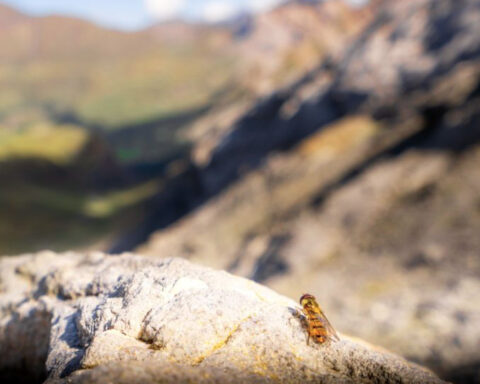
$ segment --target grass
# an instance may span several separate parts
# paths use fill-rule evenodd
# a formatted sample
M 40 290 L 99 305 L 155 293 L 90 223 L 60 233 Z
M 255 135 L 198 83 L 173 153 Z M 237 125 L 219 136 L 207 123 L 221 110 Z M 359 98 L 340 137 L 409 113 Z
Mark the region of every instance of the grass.
M 104 68 L 99 71 L 94 71 L 90 80 L 91 86 L 81 97 L 75 107 L 76 112 L 80 118 L 90 123 L 99 124 L 110 129 L 175 114 L 197 108 L 206 104 L 211 100 L 212 94 L 224 86 L 229 79 L 231 66 L 228 60 L 215 60 L 207 55 L 203 55 L 199 52 L 181 53 L 177 56 L 169 55 L 154 55 L 129 62 L 119 63 L 108 69 Z
M 157 181 L 152 181 L 127 189 L 115 191 L 99 196 L 94 196 L 90 197 L 84 201 L 82 212 L 83 215 L 93 218 L 101 218 L 110 217 L 124 209 L 138 204 L 152 197 L 158 192 L 159 186 Z
M 173 116 L 188 115 L 193 110 L 199 110 L 211 103 L 213 96 L 230 83 L 234 71 L 231 58 L 226 54 L 205 50 L 200 46 L 187 46 L 180 49 L 150 43 L 152 48 L 131 52 L 126 52 L 116 57 L 101 55 L 87 58 L 77 57 L 75 53 L 64 57 L 37 57 L 21 62 L 4 60 L 0 64 L 0 161 L 12 157 L 42 157 L 57 163 L 65 163 L 83 139 L 82 134 L 71 125 L 63 125 L 67 122 L 87 131 L 93 128 L 108 135 L 150 124 L 153 135 L 146 135 L 139 127 L 135 140 L 115 140 L 112 151 L 120 156 L 116 159 L 128 163 L 140 161 L 156 162 L 175 156 L 184 150 L 186 143 L 179 141 L 178 130 L 182 128 L 179 124 L 166 127 L 163 121 Z
M 161 186 L 157 181 L 151 181 L 134 187 L 92 195 L 87 195 L 66 189 L 52 188 L 29 184 L 5 185 L 0 191 L 0 254 L 16 254 L 26 252 L 32 252 L 44 249 L 51 249 L 57 251 L 87 247 L 99 242 L 105 241 L 142 220 L 145 213 L 142 208 L 143 204 L 150 198 L 156 194 Z
M 123 58 L 93 57 L 89 60 L 78 61 L 75 57 L 58 60 L 54 58 L 47 59 L 35 59 L 22 63 L 4 63 L 0 65 L 0 117 L 11 118 L 26 109 L 37 108 L 44 110 L 53 115 L 72 114 L 87 125 L 95 125 L 109 130 L 128 125 L 134 124 L 193 109 L 208 103 L 213 94 L 225 86 L 230 80 L 233 72 L 231 59 L 226 56 L 205 52 L 198 48 L 175 50 L 155 46 L 151 52 L 142 52 L 135 55 L 126 54 Z
M 0 202 L 4 203 L 8 203 L 9 207 L 19 209 L 26 207 L 35 207 L 65 214 L 71 214 L 88 218 L 105 218 L 113 216 L 119 213 L 124 209 L 137 205 L 142 202 L 153 196 L 158 192 L 159 186 L 158 181 L 153 180 L 136 186 L 128 188 L 105 192 L 101 194 L 88 194 L 78 193 L 65 189 L 51 188 L 29 184 L 17 185 L 13 188 L 4 187 L 0 191 Z
M 75 156 L 84 146 L 88 138 L 88 132 L 80 128 L 70 125 L 55 125 L 45 122 L 31 125 L 27 128 L 12 130 L 0 126 L 0 161 L 22 158 L 39 158 L 44 159 L 59 165 L 65 165 L 72 161 Z

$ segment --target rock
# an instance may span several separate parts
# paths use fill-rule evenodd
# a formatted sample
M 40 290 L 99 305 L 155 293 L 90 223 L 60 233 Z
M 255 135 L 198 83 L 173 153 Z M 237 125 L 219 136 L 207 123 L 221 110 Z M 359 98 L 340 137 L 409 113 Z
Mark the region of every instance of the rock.
M 480 374 L 480 307 L 477 293 L 480 289 L 480 205 L 478 197 L 480 193 L 480 2 L 476 0 L 382 1 L 373 21 L 345 52 L 321 65 L 298 82 L 271 95 L 231 126 L 199 165 L 199 178 L 212 197 L 180 220 L 150 236 L 149 242 L 138 248 L 139 253 L 180 257 L 254 279 L 288 296 L 295 297 L 307 290 L 317 292 L 328 307 L 336 309 L 331 313 L 335 323 L 352 334 L 394 351 L 432 369 L 443 378 L 476 382 Z
M 288 149 L 306 137 L 337 120 L 356 114 L 368 114 L 379 120 L 385 121 L 392 132 L 402 130 L 408 121 L 418 120 L 419 126 L 417 130 L 445 130 L 451 134 L 442 140 L 444 146 L 452 145 L 454 141 L 459 141 L 466 145 L 480 138 L 480 133 L 476 125 L 467 124 L 472 120 L 469 116 L 462 119 L 464 130 L 430 126 L 442 121 L 443 114 L 459 107 L 467 110 L 467 104 L 473 101 L 470 114 L 476 115 L 475 111 L 480 68 L 480 8 L 477 0 L 454 1 L 450 0 L 408 0 L 400 2 L 384 0 L 374 19 L 343 53 L 323 62 L 297 82 L 274 92 L 268 97 L 260 101 L 247 113 L 232 125 L 211 153 L 210 161 L 201 173 L 206 190 L 216 192 L 243 176 L 247 171 L 263 165 L 267 156 L 273 152 Z M 397 143 L 403 142 L 404 136 L 397 137 Z
M 238 46 L 242 63 L 242 73 L 239 79 L 245 86 L 256 94 L 265 95 L 272 92 L 282 86 L 287 85 L 308 71 L 317 66 L 322 57 L 336 54 L 346 46 L 351 39 L 359 33 L 372 17 L 374 6 L 354 7 L 343 1 L 333 0 L 326 2 L 307 2 L 301 1 L 289 1 L 270 11 L 261 13 L 250 20 L 246 33 L 239 39 Z
M 129 254 L 109 256 L 100 253 L 82 254 L 76 253 L 58 254 L 44 252 L 38 254 L 0 259 L 0 355 L 7 357 L 0 360 L 1 377 L 40 381 L 46 374 L 50 383 L 93 383 L 97 382 L 134 383 L 218 382 L 225 383 L 255 382 L 352 383 L 441 383 L 433 374 L 392 354 L 341 334 L 340 341 L 306 345 L 306 334 L 294 312 L 297 307 L 296 302 L 254 282 L 193 264 L 181 259 L 158 259 Z

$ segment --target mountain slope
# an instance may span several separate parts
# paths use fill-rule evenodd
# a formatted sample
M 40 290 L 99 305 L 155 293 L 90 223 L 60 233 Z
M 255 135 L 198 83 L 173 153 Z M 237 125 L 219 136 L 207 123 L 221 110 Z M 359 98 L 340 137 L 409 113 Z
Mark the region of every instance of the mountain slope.
M 345 46 L 371 19 L 374 7 L 354 8 L 341 0 L 331 0 L 323 2 L 316 2 L 294 1 L 288 2 L 269 12 L 260 14 L 251 21 L 248 32 L 244 33 L 240 39 L 239 44 L 240 54 L 245 63 L 242 68 L 245 85 L 263 95 L 270 93 L 281 86 L 285 86 L 297 79 L 307 71 L 314 69 L 322 58 L 326 56 L 334 56 L 343 50 Z
M 3 75 L 0 86 L 3 90 L 4 97 L 13 101 L 0 106 L 0 113 L 7 118 L 18 108 L 40 109 L 52 118 L 57 114 L 70 114 L 76 116 L 82 123 L 110 127 L 143 121 L 190 109 L 207 104 L 211 96 L 228 78 L 230 72 L 226 55 L 217 49 L 213 52 L 206 34 L 196 34 L 195 41 L 178 41 L 175 47 L 164 43 L 149 31 L 127 33 L 104 29 L 81 20 L 55 16 L 34 18 L 20 16 L 11 19 L 9 23 L 4 24 L 0 40 L 2 46 L 0 71 Z M 182 89 L 178 84 L 190 84 Z M 0 17 L 8 19 L 9 13 Z
M 189 152 L 193 144 L 208 155 L 207 143 L 214 147 L 228 128 L 228 122 L 243 114 L 264 90 L 252 86 L 251 78 L 275 86 L 288 82 L 328 52 L 307 49 L 308 55 L 303 54 L 304 46 L 311 47 L 310 36 L 318 35 L 315 22 L 302 27 L 298 18 L 322 19 L 323 7 L 292 4 L 281 10 L 275 10 L 251 21 L 256 25 L 251 34 L 240 39 L 232 34 L 232 25 L 210 26 L 179 23 L 163 23 L 139 32 L 129 33 L 105 29 L 81 20 L 61 16 L 29 17 L 4 6 L 0 7 L 0 131 L 1 184 L 0 204 L 10 207 L 0 219 L 0 248 L 7 252 L 31 251 L 46 247 L 59 250 L 84 246 L 109 247 L 97 239 L 118 223 L 143 228 L 138 221 L 143 219 L 150 230 L 156 229 L 156 221 L 145 216 L 143 205 L 157 192 L 156 200 L 166 204 L 161 217 L 168 222 L 176 219 L 192 206 L 200 194 L 195 175 L 195 165 L 190 164 Z M 286 42 L 272 52 L 262 50 L 258 32 L 271 25 L 277 32 L 290 13 L 301 12 L 292 21 Z M 298 48 L 288 46 L 300 27 L 303 42 Z M 271 60 L 277 62 L 282 73 L 263 69 L 255 75 L 257 66 L 268 68 Z M 343 15 L 329 15 L 328 27 L 340 24 Z M 351 32 L 336 28 L 335 35 L 341 40 Z M 65 228 L 61 243 L 55 241 L 58 228 Z M 27 212 L 36 217 L 36 222 L 22 222 Z M 160 182 L 154 186 L 141 184 L 152 177 Z M 95 229 L 84 236 L 81 228 Z M 354 18 L 352 22 L 360 24 L 365 21 Z M 8 217 L 17 217 L 13 224 Z M 28 245 L 21 239 L 29 237 Z M 171 198 L 179 200 L 170 205 Z
M 479 369 L 478 345 L 480 337 L 476 323 L 480 318 L 475 293 L 480 287 L 480 265 L 478 261 L 480 218 L 478 207 L 479 183 L 477 162 L 480 145 L 480 9 L 478 1 L 412 1 L 386 1 L 373 21 L 344 53 L 320 66 L 294 85 L 273 94 L 232 124 L 227 132 L 203 160 L 198 176 L 210 199 L 176 224 L 156 233 L 140 250 L 148 254 L 178 255 L 255 279 L 293 296 L 310 291 L 317 292 L 339 328 L 385 346 L 431 367 L 445 377 L 460 382 L 475 382 Z

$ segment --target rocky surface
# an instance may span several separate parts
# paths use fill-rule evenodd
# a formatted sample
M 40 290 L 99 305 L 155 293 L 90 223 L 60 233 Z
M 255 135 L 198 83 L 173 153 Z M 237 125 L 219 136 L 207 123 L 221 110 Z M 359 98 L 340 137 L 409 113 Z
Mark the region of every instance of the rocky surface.
M 0 369 L 3 380 L 39 381 L 47 375 L 49 383 L 100 383 L 207 382 L 238 383 L 242 382 L 365 383 L 441 383 L 433 374 L 392 354 L 342 335 L 339 341 L 322 344 L 306 344 L 306 334 L 294 312 L 298 308 L 295 302 L 249 280 L 195 265 L 180 259 L 158 259 L 134 255 L 108 256 L 99 253 L 85 254 L 58 254 L 44 252 L 39 254 L 0 259 Z
M 357 114 L 366 114 L 383 123 L 390 132 L 393 144 L 400 145 L 405 139 L 422 131 L 433 136 L 429 146 L 461 148 L 479 139 L 480 134 L 474 122 L 477 116 L 480 43 L 479 32 L 480 6 L 476 0 L 458 2 L 445 0 L 440 2 L 426 0 L 422 1 L 385 1 L 373 21 L 343 55 L 339 55 L 334 61 L 327 60 L 290 87 L 281 89 L 262 101 L 235 123 L 212 151 L 207 165 L 201 171 L 206 190 L 215 192 L 239 178 L 249 170 L 257 168 L 273 151 L 283 151 L 335 121 Z M 456 111 L 457 119 L 449 118 Z M 410 19 L 411 14 L 419 15 Z
M 270 11 L 257 15 L 243 28 L 243 32 L 237 40 L 238 49 L 242 62 L 240 80 L 247 88 L 259 95 L 267 95 L 282 86 L 286 86 L 301 76 L 307 71 L 314 69 L 324 56 L 337 56 L 348 44 L 371 20 L 375 6 L 371 4 L 367 7 L 353 7 L 343 0 L 315 1 L 309 1 L 295 0 L 286 2 Z
M 201 184 L 211 198 L 177 223 L 153 235 L 138 251 L 148 254 L 174 255 L 233 272 L 260 281 L 286 295 L 295 296 L 313 289 L 335 312 L 332 316 L 341 329 L 407 356 L 457 382 L 477 383 L 480 376 L 479 331 L 480 303 L 476 293 L 480 288 L 479 234 L 480 226 L 478 167 L 480 144 L 480 2 L 473 0 L 384 1 L 372 22 L 346 52 L 326 61 L 293 85 L 278 91 L 262 101 L 217 138 L 216 144 L 196 148 Z

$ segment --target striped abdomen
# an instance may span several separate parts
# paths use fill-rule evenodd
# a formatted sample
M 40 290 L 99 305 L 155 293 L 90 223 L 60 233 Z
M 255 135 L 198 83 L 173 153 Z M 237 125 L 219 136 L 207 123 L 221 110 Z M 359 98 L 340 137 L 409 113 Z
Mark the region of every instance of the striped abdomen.
M 303 311 L 306 318 L 308 338 L 313 337 L 314 341 L 321 344 L 331 339 L 338 340 L 338 335 L 327 319 L 320 307 L 312 295 L 306 294 L 301 297 L 300 302 L 303 308 Z
M 323 343 L 328 339 L 329 333 L 324 321 L 319 314 L 306 310 L 307 319 L 309 336 L 314 339 L 317 343 Z

